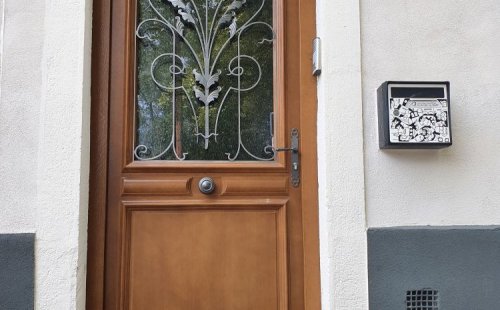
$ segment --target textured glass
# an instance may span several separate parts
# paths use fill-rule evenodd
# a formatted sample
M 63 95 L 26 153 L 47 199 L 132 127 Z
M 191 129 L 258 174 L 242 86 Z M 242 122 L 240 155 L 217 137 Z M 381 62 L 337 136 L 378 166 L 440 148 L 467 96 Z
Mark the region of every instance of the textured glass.
M 136 39 L 137 62 L 136 77 L 136 121 L 134 159 L 139 160 L 274 160 L 273 141 L 273 50 L 274 42 L 272 0 L 138 0 Z

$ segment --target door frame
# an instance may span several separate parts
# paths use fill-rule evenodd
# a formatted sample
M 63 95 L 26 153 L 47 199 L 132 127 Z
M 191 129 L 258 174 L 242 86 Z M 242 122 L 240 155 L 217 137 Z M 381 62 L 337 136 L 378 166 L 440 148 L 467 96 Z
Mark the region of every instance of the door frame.
M 112 0 L 93 0 L 93 17 L 91 73 L 91 139 L 88 234 L 86 308 L 94 310 L 103 309 L 104 302 L 105 241 L 106 219 L 108 152 L 110 56 L 111 42 L 111 12 Z M 300 113 L 300 127 L 309 129 L 301 131 L 301 148 L 311 151 L 301 154 L 301 165 L 308 168 L 301 171 L 301 180 L 303 193 L 301 202 L 302 208 L 304 268 L 304 301 L 306 310 L 321 310 L 319 246 L 319 226 L 317 160 L 317 99 L 316 78 L 311 74 L 312 52 L 312 40 L 316 34 L 316 0 L 297 0 L 299 5 L 300 43 L 299 79 L 300 85 L 300 110 L 306 112 Z

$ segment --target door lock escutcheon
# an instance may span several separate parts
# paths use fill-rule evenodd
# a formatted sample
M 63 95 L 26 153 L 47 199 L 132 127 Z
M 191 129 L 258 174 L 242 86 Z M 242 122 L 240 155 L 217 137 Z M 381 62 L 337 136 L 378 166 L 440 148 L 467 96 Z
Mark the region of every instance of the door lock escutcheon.
M 300 175 L 299 152 L 299 132 L 297 128 L 293 128 L 291 132 L 291 136 L 290 137 L 291 141 L 290 143 L 290 147 L 286 148 L 276 148 L 274 152 L 291 152 L 291 182 L 293 187 L 298 187 L 300 183 Z

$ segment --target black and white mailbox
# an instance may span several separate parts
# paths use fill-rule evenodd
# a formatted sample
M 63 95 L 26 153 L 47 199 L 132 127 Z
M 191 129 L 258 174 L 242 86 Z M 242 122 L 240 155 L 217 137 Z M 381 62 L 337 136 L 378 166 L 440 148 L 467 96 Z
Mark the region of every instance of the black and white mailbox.
M 382 84 L 378 90 L 379 146 L 383 149 L 417 149 L 444 148 L 452 145 L 451 121 L 450 116 L 450 82 L 403 82 L 389 81 Z

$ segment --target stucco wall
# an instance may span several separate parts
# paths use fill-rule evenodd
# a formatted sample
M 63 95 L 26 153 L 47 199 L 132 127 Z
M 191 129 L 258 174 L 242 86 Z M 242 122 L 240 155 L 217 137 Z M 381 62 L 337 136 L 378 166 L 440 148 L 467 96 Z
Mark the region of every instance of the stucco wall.
M 362 42 L 363 99 L 365 135 L 366 197 L 368 225 L 372 227 L 415 225 L 492 225 L 500 224 L 500 145 L 498 116 L 500 112 L 500 19 L 500 6 L 497 0 L 482 1 L 430 0 L 413 1 L 409 0 L 361 0 Z M 443 150 L 409 150 L 399 151 L 378 149 L 376 107 L 376 89 L 384 80 L 449 80 L 451 84 L 451 100 L 453 136 L 454 146 Z
M 89 154 L 90 68 L 91 0 L 45 0 L 44 44 L 42 66 L 42 93 L 38 159 L 38 200 L 36 234 L 37 238 L 36 249 L 36 301 L 39 309 L 83 309 L 85 298 L 86 238 L 88 200 L 88 176 Z
M 41 67 L 43 36 L 40 30 L 43 29 L 44 15 L 39 13 L 44 10 L 43 1 L 20 0 L 12 1 L 1 1 L 1 20 L 0 101 L 0 198 L 0 233 L 20 233 L 33 232 L 35 228 L 35 217 L 37 190 L 36 182 L 37 156 L 40 101 L 41 91 Z
M 362 106 L 361 62 L 359 5 L 357 1 L 337 0 L 317 0 L 317 32 L 323 43 L 322 48 L 323 72 L 318 81 L 318 136 L 320 232 L 322 295 L 323 309 L 350 310 L 366 309 L 368 304 L 367 287 L 367 273 L 364 186 Z
M 90 42 L 91 0 L 7 0 L 0 3 L 2 8 L 0 98 L 0 233 L 35 233 L 35 309 L 84 309 L 85 292 L 89 133 L 90 85 Z

